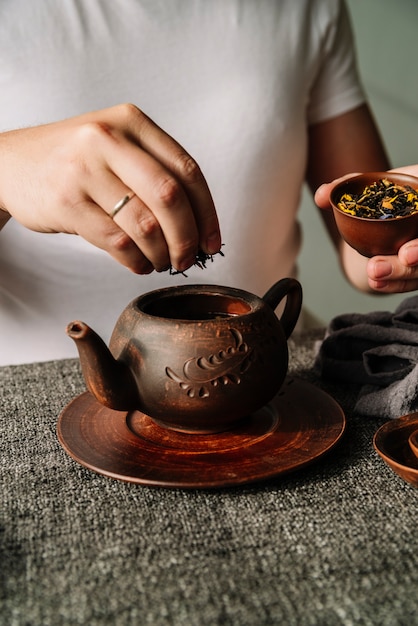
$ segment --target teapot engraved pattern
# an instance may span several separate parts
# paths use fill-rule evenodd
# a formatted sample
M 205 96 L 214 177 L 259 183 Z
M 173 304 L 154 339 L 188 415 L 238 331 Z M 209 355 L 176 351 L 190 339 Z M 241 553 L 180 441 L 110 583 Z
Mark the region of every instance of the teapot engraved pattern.
M 219 384 L 241 384 L 242 375 L 251 364 L 254 354 L 254 349 L 244 342 L 240 331 L 230 327 L 231 336 L 235 341 L 235 345 L 230 345 L 225 349 L 220 350 L 217 354 L 212 354 L 208 357 L 204 356 L 192 357 L 184 363 L 181 377 L 169 367 L 165 367 L 166 375 L 179 384 L 180 388 L 186 392 L 189 397 L 208 397 L 210 393 L 210 386 L 215 387 Z

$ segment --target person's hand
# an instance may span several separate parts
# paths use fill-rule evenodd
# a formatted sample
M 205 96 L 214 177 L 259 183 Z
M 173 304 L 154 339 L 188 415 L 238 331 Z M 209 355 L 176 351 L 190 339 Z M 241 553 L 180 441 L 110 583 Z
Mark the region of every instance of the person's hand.
M 400 293 L 412 291 L 418 289 L 418 239 L 414 239 L 404 244 L 399 250 L 397 255 L 389 256 L 375 256 L 368 261 L 367 267 L 368 283 L 371 288 L 382 293 Z
M 0 207 L 29 229 L 44 233 L 60 232 L 80 235 L 94 245 L 105 250 L 115 259 L 136 273 L 148 273 L 155 269 L 161 272 L 171 266 L 181 272 L 192 265 L 199 248 L 208 255 L 220 251 L 221 241 L 218 221 L 213 201 L 205 179 L 196 162 L 178 143 L 157 126 L 134 105 L 126 104 L 47 125 L 7 132 L 0 135 Z M 123 205 L 112 219 L 111 215 L 119 203 Z M 129 201 L 120 203 L 128 195 Z
M 418 289 L 418 238 L 404 244 L 399 250 L 397 255 L 383 256 L 374 256 L 365 263 L 368 285 L 373 291 L 388 294 L 409 292 Z M 329 196 L 332 190 L 338 183 L 357 173 L 353 173 L 320 186 L 315 193 L 315 201 L 318 207 L 324 210 L 330 210 Z M 390 170 L 418 177 L 418 164 Z M 349 275 L 351 271 L 346 267 L 346 271 Z M 360 267 L 359 262 L 356 267 Z

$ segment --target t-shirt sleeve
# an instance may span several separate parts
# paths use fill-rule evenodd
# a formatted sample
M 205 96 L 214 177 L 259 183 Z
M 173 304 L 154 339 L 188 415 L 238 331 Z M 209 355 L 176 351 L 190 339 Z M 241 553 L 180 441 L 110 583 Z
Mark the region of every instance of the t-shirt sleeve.
M 312 86 L 307 114 L 309 124 L 317 123 L 342 114 L 362 104 L 367 100 L 359 75 L 353 34 L 349 15 L 343 0 L 335 2 L 336 11 L 333 18 L 324 30 L 321 52 L 322 56 L 317 76 Z

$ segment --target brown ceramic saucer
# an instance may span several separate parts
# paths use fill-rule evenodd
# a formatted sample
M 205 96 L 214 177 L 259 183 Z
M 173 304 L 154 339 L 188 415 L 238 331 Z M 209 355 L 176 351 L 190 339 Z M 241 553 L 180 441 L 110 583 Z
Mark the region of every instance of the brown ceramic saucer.
M 403 478 L 407 482 L 418 487 L 418 459 L 413 453 L 408 441 L 411 434 L 418 429 L 418 413 L 413 413 L 389 421 L 382 425 L 375 434 L 373 443 L 377 452 L 393 471 Z
M 58 438 L 65 451 L 81 465 L 108 477 L 149 486 L 192 488 L 224 487 L 260 481 L 301 468 L 319 458 L 339 441 L 345 429 L 345 416 L 340 406 L 326 393 L 306 382 L 288 376 L 281 390 L 272 402 L 250 416 L 234 429 L 223 433 L 205 435 L 185 434 L 162 428 L 141 412 L 121 412 L 112 410 L 100 405 L 88 391 L 73 400 L 60 414 L 57 427 Z

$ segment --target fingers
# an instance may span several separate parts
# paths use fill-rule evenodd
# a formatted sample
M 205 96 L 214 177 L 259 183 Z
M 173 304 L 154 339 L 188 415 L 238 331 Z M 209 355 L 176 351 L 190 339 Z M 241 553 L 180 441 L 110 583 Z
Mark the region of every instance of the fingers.
M 354 172 L 336 179 L 329 183 L 325 183 L 320 186 L 316 191 L 314 196 L 315 202 L 319 208 L 324 209 L 330 209 L 331 207 L 329 198 L 333 188 L 341 182 L 358 174 L 359 173 Z
M 154 215 L 135 194 L 129 202 L 129 206 L 119 212 L 113 219 L 125 233 L 129 233 L 129 235 L 143 254 L 150 262 L 156 271 L 162 271 L 168 269 L 171 263 L 167 243 L 160 226 Z
M 93 245 L 104 250 L 118 262 L 137 274 L 149 274 L 154 270 L 154 266 L 131 238 L 100 207 L 91 201 L 87 200 L 77 206 L 77 211 L 82 215 L 82 219 L 76 219 L 77 227 L 72 232 L 80 236 Z M 69 229 L 65 232 L 71 232 Z
M 127 144 L 120 150 L 118 145 L 114 146 L 109 157 L 109 164 L 115 174 L 136 194 L 139 202 L 131 202 L 118 216 L 117 221 L 139 245 L 145 234 L 150 245 L 159 232 L 163 234 L 172 265 L 180 271 L 192 266 L 199 244 L 199 234 L 194 212 L 184 189 L 177 179 L 157 161 L 146 152 L 132 144 Z M 149 209 L 145 215 L 145 206 Z
M 316 190 L 314 196 L 314 200 L 317 206 L 322 209 L 326 210 L 331 208 L 330 202 L 329 200 L 330 194 L 334 185 L 333 183 L 324 183 Z
M 170 267 L 170 258 L 167 243 L 159 223 L 152 211 L 144 204 L 142 200 L 123 184 L 115 175 L 106 170 L 102 174 L 96 173 L 95 183 L 90 194 L 95 203 L 113 219 L 113 229 L 125 233 L 142 254 L 137 258 L 128 245 L 127 257 L 123 264 L 131 268 L 132 259 L 139 264 L 142 269 L 143 257 L 147 258 L 150 265 L 157 271 L 162 271 Z M 113 215 L 115 210 L 122 201 L 123 206 Z M 110 225 L 106 224 L 105 232 L 109 232 Z M 106 247 L 106 243 L 102 242 L 100 247 Z M 126 197 L 129 201 L 123 202 Z M 110 242 L 110 248 L 114 247 Z
M 418 164 L 413 164 L 415 165 L 410 165 L 394 168 L 388 171 L 392 172 L 407 174 L 413 176 L 418 177 Z
M 170 172 L 174 174 L 175 178 L 179 181 L 187 196 L 193 211 L 199 235 L 199 247 L 205 252 L 213 254 L 219 251 L 221 247 L 221 240 L 219 224 L 213 200 L 207 183 L 197 163 L 173 138 L 168 135 L 149 118 L 134 106 L 132 111 L 132 105 L 126 105 L 126 111 L 128 115 L 132 114 L 131 124 L 132 132 L 139 144 L 147 154 L 151 155 Z
M 377 256 L 370 259 L 367 265 L 367 271 L 369 286 L 373 289 L 382 293 L 400 293 L 412 291 L 418 289 L 418 240 L 413 240 L 403 245 L 397 255 L 389 256 Z
M 112 109 L 112 115 L 121 118 L 111 124 L 86 123 L 83 130 L 83 141 L 102 155 L 104 169 L 123 184 L 120 197 L 131 189 L 137 197 L 117 215 L 116 221 L 120 226 L 144 253 L 158 271 L 170 265 L 183 272 L 193 264 L 199 247 L 209 254 L 219 252 L 221 245 L 219 226 L 213 201 L 205 180 L 197 164 L 177 143 L 134 107 L 128 106 Z M 100 207 L 105 207 L 107 201 L 102 192 L 98 198 L 97 170 L 89 192 Z M 110 180 L 104 187 L 109 198 L 116 198 L 116 191 L 110 192 Z M 124 128 L 124 133 L 119 133 L 118 128 Z

